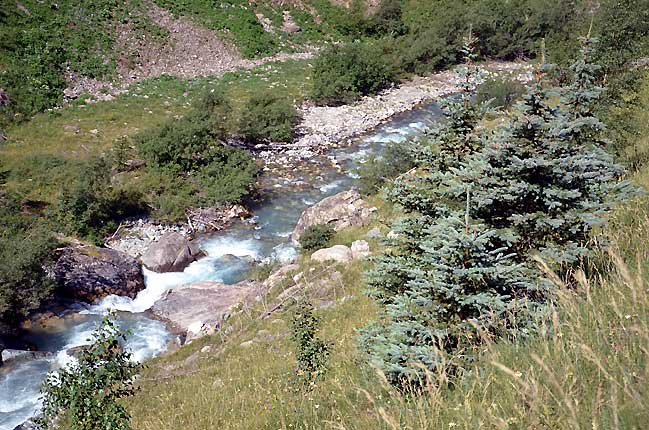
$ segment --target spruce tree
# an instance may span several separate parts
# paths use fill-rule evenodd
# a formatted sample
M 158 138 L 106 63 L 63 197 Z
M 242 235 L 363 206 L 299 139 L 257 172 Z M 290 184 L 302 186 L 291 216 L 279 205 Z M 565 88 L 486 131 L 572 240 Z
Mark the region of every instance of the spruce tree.
M 574 78 L 571 84 L 561 89 L 546 89 L 542 69 L 538 72 L 536 81 L 513 111 L 511 119 L 489 139 L 482 152 L 470 158 L 457 175 L 464 180 L 451 186 L 458 194 L 467 180 L 479 182 L 473 194 L 472 216 L 510 235 L 512 250 L 518 254 L 517 261 L 529 260 L 532 253 L 537 253 L 549 263 L 554 263 L 557 270 L 566 269 L 592 253 L 589 244 L 593 230 L 604 222 L 607 211 L 631 191 L 629 184 L 620 180 L 625 170 L 603 150 L 604 141 L 601 135 L 606 126 L 594 115 L 594 105 L 603 92 L 596 79 L 597 66 L 588 63 L 592 55 L 591 41 L 587 39 L 583 45 L 582 54 L 572 67 Z M 562 95 L 559 105 L 553 108 L 549 101 L 550 97 L 558 92 Z
M 452 101 L 445 106 L 446 122 L 433 132 L 429 141 L 417 149 L 420 164 L 416 174 L 398 180 L 389 195 L 393 201 L 399 204 L 407 214 L 392 227 L 396 235 L 387 242 L 387 250 L 375 260 L 375 267 L 367 274 L 371 293 L 385 309 L 380 319 L 362 330 L 361 343 L 373 364 L 383 371 L 392 383 L 404 386 L 423 382 L 426 372 L 437 373 L 446 370 L 445 354 L 453 353 L 453 368 L 474 358 L 476 346 L 487 338 L 505 336 L 527 336 L 531 330 L 532 315 L 543 307 L 529 300 L 537 291 L 535 271 L 523 262 L 516 262 L 509 250 L 509 237 L 487 225 L 475 222 L 471 217 L 472 191 L 479 184 L 458 176 L 459 169 L 480 149 L 481 141 L 476 131 L 481 109 L 471 104 L 474 72 L 470 67 L 461 72 L 465 83 L 460 99 Z

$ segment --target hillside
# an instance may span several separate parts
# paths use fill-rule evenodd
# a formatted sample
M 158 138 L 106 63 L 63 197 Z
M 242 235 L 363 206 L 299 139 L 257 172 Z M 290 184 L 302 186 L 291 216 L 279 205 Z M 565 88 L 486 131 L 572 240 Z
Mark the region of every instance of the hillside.
M 649 339 L 646 254 L 649 171 L 649 2 L 631 1 L 488 0 L 461 2 L 446 0 L 127 0 L 75 1 L 23 0 L 3 2 L 0 8 L 0 430 L 281 429 L 435 429 L 439 428 L 642 429 L 647 419 Z

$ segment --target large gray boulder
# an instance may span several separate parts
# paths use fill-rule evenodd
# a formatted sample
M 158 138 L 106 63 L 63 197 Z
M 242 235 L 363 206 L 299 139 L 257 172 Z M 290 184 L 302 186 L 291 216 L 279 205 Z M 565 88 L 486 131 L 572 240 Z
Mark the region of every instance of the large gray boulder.
M 134 298 L 145 286 L 140 264 L 132 257 L 124 253 L 112 249 L 89 246 L 70 248 L 63 251 L 54 268 L 54 276 L 63 295 L 87 302 L 92 302 L 112 294 Z
M 184 236 L 175 232 L 164 234 L 161 239 L 150 246 L 141 258 L 143 265 L 148 269 L 158 273 L 173 272 L 181 272 L 191 263 L 207 255 Z
M 299 240 L 302 234 L 310 227 L 316 225 L 332 224 L 337 231 L 354 226 L 364 226 L 369 224 L 371 215 L 376 209 L 371 207 L 362 199 L 360 194 L 355 190 L 350 190 L 326 198 L 314 205 L 306 209 L 302 214 L 291 236 L 291 239 L 295 245 L 299 245 Z
M 260 285 L 254 282 L 245 281 L 232 285 L 228 285 L 211 281 L 204 281 L 177 287 L 169 291 L 153 305 L 151 312 L 157 317 L 172 324 L 177 329 L 186 335 L 186 339 L 189 340 L 211 334 L 221 326 L 224 320 L 228 318 L 235 310 L 253 302 L 260 293 Z

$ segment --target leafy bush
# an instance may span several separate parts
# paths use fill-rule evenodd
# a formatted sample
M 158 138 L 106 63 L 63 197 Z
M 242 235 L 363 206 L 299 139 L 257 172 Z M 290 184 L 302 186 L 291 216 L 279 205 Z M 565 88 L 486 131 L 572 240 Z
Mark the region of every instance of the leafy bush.
M 302 248 L 308 251 L 312 251 L 326 247 L 335 234 L 334 226 L 327 224 L 323 225 L 315 225 L 308 227 L 300 237 L 299 241 Z
M 43 221 L 25 213 L 18 196 L 5 192 L 2 187 L 2 178 L 0 178 L 0 335 L 11 331 L 33 310 L 37 308 L 43 300 L 49 297 L 54 286 L 45 269 L 53 262 L 52 251 L 57 243 Z
M 88 162 L 80 168 L 75 181 L 63 188 L 58 204 L 58 217 L 63 227 L 70 232 L 78 234 L 100 244 L 105 235 L 117 228 L 117 223 L 124 218 L 146 212 L 142 194 L 133 189 L 119 187 L 111 185 L 111 171 L 105 159 L 99 158 Z
M 280 97 L 273 93 L 269 92 L 261 92 L 253 95 L 247 102 L 241 115 L 239 122 L 239 131 L 246 140 L 253 143 L 264 141 L 287 142 L 292 141 L 295 135 L 294 129 L 297 124 L 299 119 L 297 111 L 292 102 L 285 98 Z
M 375 194 L 388 181 L 409 170 L 415 166 L 414 156 L 407 145 L 398 142 L 394 142 L 387 145 L 383 150 L 380 155 L 373 155 L 367 158 L 358 171 L 360 176 L 359 181 L 360 190 L 362 194 L 369 195 Z
M 383 60 L 376 47 L 366 44 L 356 43 L 343 46 L 334 45 L 322 51 L 315 59 L 313 73 L 313 91 L 311 97 L 317 103 L 323 105 L 338 105 L 352 102 L 365 95 L 374 94 L 391 84 L 394 80 L 394 73 Z
M 314 314 L 314 310 L 313 306 L 310 302 L 303 300 L 298 303 L 294 312 L 291 322 L 291 336 L 296 344 L 296 356 L 298 368 L 298 375 L 307 387 L 311 388 L 316 379 L 325 373 L 330 353 L 331 345 L 317 337 L 317 332 L 319 320 Z
M 227 203 L 237 202 L 253 190 L 258 168 L 254 159 L 245 151 L 227 146 L 223 141 L 229 109 L 215 96 L 209 95 L 198 104 L 204 108 L 201 112 L 196 110 L 183 118 L 170 121 L 158 129 L 151 130 L 138 136 L 139 150 L 147 162 L 148 174 L 144 181 L 148 192 L 152 195 L 153 205 L 157 210 L 156 216 L 169 220 L 183 219 L 187 207 L 212 207 Z
M 477 102 L 480 103 L 491 101 L 491 107 L 508 109 L 513 105 L 515 101 L 521 97 L 525 90 L 524 85 L 517 81 L 506 79 L 502 79 L 490 78 L 479 86 L 477 90 Z
M 126 341 L 126 334 L 122 333 L 110 317 L 106 317 L 99 328 L 93 334 L 94 341 L 90 346 L 82 350 L 76 362 L 49 374 L 41 389 L 43 396 L 43 415 L 36 420 L 40 428 L 44 430 L 65 428 L 72 430 L 130 430 L 130 416 L 126 407 L 120 400 L 135 394 L 134 380 L 141 368 L 140 364 L 132 360 L 131 353 L 124 351 L 120 343 Z

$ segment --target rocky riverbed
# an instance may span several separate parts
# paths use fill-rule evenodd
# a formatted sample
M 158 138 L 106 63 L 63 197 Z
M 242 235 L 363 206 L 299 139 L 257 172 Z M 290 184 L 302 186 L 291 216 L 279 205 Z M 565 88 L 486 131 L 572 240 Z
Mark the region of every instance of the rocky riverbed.
M 378 95 L 365 97 L 353 104 L 333 107 L 325 106 L 316 106 L 311 103 L 304 104 L 301 108 L 302 120 L 298 127 L 300 138 L 295 142 L 288 144 L 273 143 L 266 145 L 261 145 L 257 148 L 259 156 L 265 163 L 265 170 L 273 172 L 292 169 L 301 163 L 327 151 L 333 147 L 339 147 L 350 143 L 352 139 L 361 135 L 379 126 L 398 114 L 409 111 L 422 104 L 459 91 L 459 81 L 455 70 L 448 70 L 427 76 L 417 77 L 400 85 L 385 90 Z M 523 82 L 529 82 L 532 78 L 533 68 L 530 64 L 522 62 L 489 62 L 480 66 L 484 72 L 483 80 L 489 77 L 517 80 Z M 338 167 L 335 159 L 329 159 L 334 167 Z

